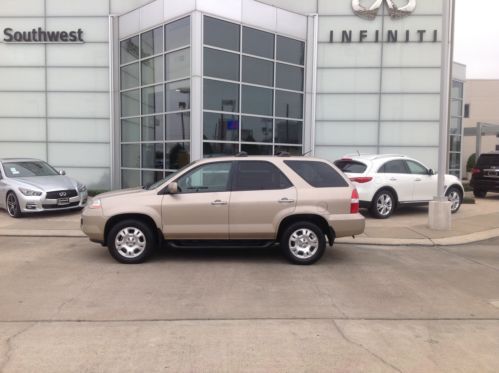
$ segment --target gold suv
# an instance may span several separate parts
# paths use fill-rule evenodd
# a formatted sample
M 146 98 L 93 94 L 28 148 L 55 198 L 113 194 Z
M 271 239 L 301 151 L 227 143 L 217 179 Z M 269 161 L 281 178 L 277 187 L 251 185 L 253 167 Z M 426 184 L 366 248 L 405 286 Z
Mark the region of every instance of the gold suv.
M 146 187 L 116 191 L 97 195 L 82 213 L 81 229 L 93 241 L 108 247 L 110 254 L 118 261 L 124 263 L 138 263 L 144 261 L 163 241 L 174 247 L 200 247 L 268 246 L 279 243 L 286 257 L 294 264 L 312 264 L 323 255 L 327 241 L 331 247 L 335 238 L 360 234 L 364 231 L 365 224 L 364 217 L 358 213 L 359 203 L 357 191 L 350 181 L 332 164 L 324 160 L 306 157 L 272 156 L 267 157 L 242 155 L 238 156 L 206 159 L 196 161 L 164 179 Z

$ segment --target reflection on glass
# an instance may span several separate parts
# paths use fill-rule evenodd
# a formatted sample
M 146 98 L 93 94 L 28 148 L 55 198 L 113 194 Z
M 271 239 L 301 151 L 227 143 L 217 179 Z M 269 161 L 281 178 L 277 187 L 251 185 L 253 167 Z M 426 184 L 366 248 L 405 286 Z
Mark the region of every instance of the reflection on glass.
M 190 162 L 190 158 L 189 143 L 183 143 L 180 142 L 176 143 L 165 143 L 165 168 L 170 169 L 179 169 L 186 165 Z
M 239 112 L 239 85 L 231 83 L 217 81 L 208 79 L 204 79 L 204 86 L 203 90 L 204 102 L 204 109 L 231 112 Z
M 181 81 L 165 84 L 165 91 L 166 111 L 176 111 L 188 109 L 190 108 L 190 79 Z
M 204 47 L 204 62 L 203 66 L 204 70 L 204 75 L 223 79 L 239 81 L 239 54 L 221 51 Z
M 276 94 L 275 103 L 276 106 L 275 111 L 275 115 L 278 117 L 295 118 L 299 119 L 303 118 L 303 94 L 276 90 Z
M 123 117 L 140 115 L 140 109 L 139 90 L 126 91 L 121 93 L 121 114 Z
M 121 142 L 131 142 L 140 141 L 140 118 L 130 118 L 121 120 Z
M 140 144 L 121 144 L 121 164 L 123 167 L 138 168 L 140 167 Z
M 166 134 L 165 138 L 167 141 L 174 140 L 182 140 L 190 138 L 190 112 L 179 112 L 181 113 L 167 114 L 166 117 Z
M 210 45 L 230 50 L 239 51 L 240 35 L 240 25 L 205 16 L 204 19 L 204 44 Z
M 150 144 L 142 144 L 142 168 L 148 168 L 163 169 L 164 165 L 164 156 L 163 145 L 161 142 L 160 144 L 156 143 Z
M 275 146 L 274 150 L 274 154 L 276 154 L 276 155 L 282 152 L 284 152 L 288 153 L 293 156 L 300 156 L 303 154 L 302 147 L 290 146 Z
M 163 81 L 162 73 L 162 69 L 163 57 L 159 56 L 141 62 L 142 74 L 141 78 L 142 82 L 142 85 L 146 85 L 156 83 Z
M 273 130 L 273 118 L 264 118 L 244 116 L 242 118 L 241 137 L 241 141 L 248 142 L 272 142 Z
M 272 155 L 272 146 L 270 145 L 263 145 L 245 144 L 241 144 L 241 151 L 245 152 L 249 155 Z
M 462 124 L 462 119 L 460 118 L 451 118 L 450 125 L 450 134 L 456 135 L 460 135 L 461 134 Z
M 163 96 L 162 85 L 158 85 L 156 86 L 148 87 L 142 89 L 142 114 L 149 114 L 158 113 L 163 111 Z
M 293 90 L 302 91 L 303 89 L 303 78 L 304 74 L 303 72 L 303 68 L 298 67 L 284 64 L 278 63 L 276 67 L 276 87 L 281 88 Z
M 137 87 L 139 86 L 139 63 L 132 63 L 134 64 L 127 65 L 121 68 L 121 90 Z
M 243 27 L 243 44 L 242 48 L 244 53 L 251 54 L 272 59 L 274 58 L 274 35 L 266 32 L 247 27 Z
M 459 169 L 460 167 L 460 153 L 450 153 L 450 161 L 449 168 L 452 169 Z
M 460 100 L 452 100 L 451 103 L 451 116 L 460 117 L 462 117 L 462 101 Z
M 242 85 L 242 111 L 243 113 L 273 116 L 273 90 L 264 88 Z
M 206 140 L 203 144 L 203 156 L 206 158 L 211 157 L 224 156 L 233 155 L 239 152 L 239 145 L 236 143 L 226 143 L 206 142 Z
M 459 152 L 461 151 L 461 136 L 450 136 L 450 151 L 454 151 Z
M 120 42 L 120 63 L 122 64 L 136 60 L 139 58 L 139 36 L 134 36 L 134 37 L 124 40 Z
M 122 188 L 132 188 L 140 186 L 140 171 L 136 170 L 123 170 L 121 171 L 122 179 Z
M 142 118 L 142 141 L 163 141 L 163 116 L 157 115 L 155 116 L 148 116 Z
M 286 62 L 302 65 L 304 64 L 304 43 L 300 41 L 281 36 L 277 36 L 276 55 L 276 59 Z
M 453 81 L 452 84 L 451 98 L 462 99 L 463 97 L 463 83 L 458 81 Z
M 228 114 L 206 113 L 205 111 L 203 119 L 203 140 L 212 140 L 235 141 L 239 140 L 239 118 L 240 117 Z
M 242 67 L 242 81 L 244 82 L 262 85 L 273 86 L 274 83 L 273 80 L 274 71 L 273 62 L 268 61 L 251 57 L 243 56 Z
M 169 53 L 165 55 L 165 79 L 166 81 L 187 77 L 190 75 L 190 48 L 186 48 L 181 50 Z
M 163 179 L 164 178 L 163 173 L 162 171 L 143 171 L 142 174 L 142 184 L 143 186 L 147 186 L 152 184 Z
M 141 56 L 142 58 L 157 54 L 163 52 L 163 27 L 159 27 L 155 29 L 146 32 L 141 35 Z
M 276 120 L 275 143 L 296 144 L 302 144 L 302 121 L 282 120 Z
M 190 17 L 186 17 L 181 19 L 165 25 L 165 51 L 176 49 L 180 47 L 190 45 Z

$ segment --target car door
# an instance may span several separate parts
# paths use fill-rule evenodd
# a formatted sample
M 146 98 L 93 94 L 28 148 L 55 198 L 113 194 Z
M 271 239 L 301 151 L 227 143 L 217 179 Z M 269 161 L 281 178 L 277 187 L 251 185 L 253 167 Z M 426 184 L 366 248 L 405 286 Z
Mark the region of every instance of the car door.
M 6 205 L 6 198 L 7 186 L 5 177 L 3 175 L 2 170 L 0 165 L 0 207 L 5 207 Z
M 398 201 L 403 202 L 409 202 L 413 200 L 413 193 L 415 176 L 410 173 L 404 160 L 396 159 L 385 162 L 378 171 L 381 181 L 384 186 L 391 186 L 396 192 L 398 197 Z
M 413 194 L 413 201 L 430 201 L 436 196 L 437 192 L 437 175 L 430 175 L 429 170 L 425 167 L 419 163 L 412 160 L 406 160 L 406 164 L 412 175 L 414 175 Z
M 270 239 L 275 238 L 276 228 L 281 219 L 293 212 L 296 206 L 297 191 L 289 180 L 273 163 L 266 161 L 243 160 L 235 162 L 232 178 L 232 190 L 229 208 L 229 239 Z
M 229 233 L 228 220 L 229 216 L 230 176 L 232 161 L 203 164 L 197 167 L 176 179 L 178 186 L 178 193 L 164 195 L 162 205 L 163 236 L 167 239 L 228 239 Z

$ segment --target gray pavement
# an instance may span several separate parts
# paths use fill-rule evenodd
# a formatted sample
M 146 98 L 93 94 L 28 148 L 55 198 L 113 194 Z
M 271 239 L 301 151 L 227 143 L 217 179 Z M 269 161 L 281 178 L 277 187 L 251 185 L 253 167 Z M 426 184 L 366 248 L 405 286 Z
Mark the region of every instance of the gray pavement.
M 161 250 L 144 265 L 124 265 L 114 262 L 105 249 L 82 238 L 3 237 L 0 244 L 0 372 L 56 372 L 83 371 L 150 372 L 161 371 L 184 372 L 291 372 L 370 371 L 435 372 L 499 372 L 499 239 L 458 247 L 387 247 L 337 244 L 317 265 L 305 267 L 289 265 L 276 250 Z

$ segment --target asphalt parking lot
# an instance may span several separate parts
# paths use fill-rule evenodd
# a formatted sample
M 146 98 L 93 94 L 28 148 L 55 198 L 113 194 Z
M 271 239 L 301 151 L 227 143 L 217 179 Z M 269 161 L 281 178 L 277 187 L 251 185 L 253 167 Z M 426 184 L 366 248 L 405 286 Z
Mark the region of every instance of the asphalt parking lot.
M 470 372 L 497 372 L 499 368 L 499 240 L 464 246 L 439 248 L 336 245 L 317 265 L 305 267 L 289 265 L 276 250 L 161 250 L 148 263 L 133 266 L 117 264 L 101 246 L 81 238 L 2 237 L 0 243 L 0 372 L 136 371 L 213 372 L 258 371 L 263 372 L 397 371 L 408 372 L 455 371 Z

